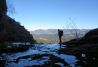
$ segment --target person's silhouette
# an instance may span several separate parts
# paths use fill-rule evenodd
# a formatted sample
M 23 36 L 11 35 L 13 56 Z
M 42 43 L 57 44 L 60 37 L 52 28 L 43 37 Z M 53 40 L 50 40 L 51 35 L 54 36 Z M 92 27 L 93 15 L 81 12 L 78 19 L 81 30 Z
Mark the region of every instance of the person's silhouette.
M 58 29 L 58 30 L 59 42 L 61 48 L 62 41 L 63 31 L 63 30 Z

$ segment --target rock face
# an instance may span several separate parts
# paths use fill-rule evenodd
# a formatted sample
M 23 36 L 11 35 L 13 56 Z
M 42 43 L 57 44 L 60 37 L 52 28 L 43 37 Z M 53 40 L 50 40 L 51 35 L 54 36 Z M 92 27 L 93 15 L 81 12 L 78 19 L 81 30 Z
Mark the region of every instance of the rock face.
M 6 15 L 7 11 L 7 9 L 6 0 L 0 0 L 0 14 Z
M 84 39 L 86 43 L 87 40 L 87 43 L 97 43 L 98 45 L 98 28 L 94 29 L 88 32 L 84 37 L 85 38 L 81 38 Z
M 13 19 L 8 16 L 7 15 L 7 11 L 6 0 L 0 0 L 0 42 L 5 42 L 3 41 L 12 42 L 33 42 L 34 44 L 34 40 L 32 36 L 24 27 L 25 26 L 21 26 L 19 22 L 17 22 Z
M 98 28 L 94 29 L 88 32 L 85 36 L 86 37 L 97 36 L 98 36 Z

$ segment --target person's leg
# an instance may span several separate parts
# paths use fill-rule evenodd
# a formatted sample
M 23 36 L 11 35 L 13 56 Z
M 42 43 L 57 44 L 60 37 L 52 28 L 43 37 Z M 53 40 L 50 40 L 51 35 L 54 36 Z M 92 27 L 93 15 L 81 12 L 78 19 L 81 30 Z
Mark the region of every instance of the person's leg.
M 59 44 L 60 42 L 60 47 L 61 49 L 62 40 L 61 39 L 61 35 L 59 40 L 60 40 Z
M 0 21 L 1 23 L 2 14 L 0 12 Z

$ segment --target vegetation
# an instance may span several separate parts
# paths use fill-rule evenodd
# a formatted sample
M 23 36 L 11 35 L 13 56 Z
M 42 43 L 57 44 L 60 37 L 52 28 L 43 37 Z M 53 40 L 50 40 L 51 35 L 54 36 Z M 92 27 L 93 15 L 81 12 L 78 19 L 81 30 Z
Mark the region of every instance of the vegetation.
M 58 43 L 59 41 L 58 42 L 58 38 L 57 34 L 42 34 L 36 35 L 38 34 L 33 34 L 34 39 L 38 42 L 36 43 Z

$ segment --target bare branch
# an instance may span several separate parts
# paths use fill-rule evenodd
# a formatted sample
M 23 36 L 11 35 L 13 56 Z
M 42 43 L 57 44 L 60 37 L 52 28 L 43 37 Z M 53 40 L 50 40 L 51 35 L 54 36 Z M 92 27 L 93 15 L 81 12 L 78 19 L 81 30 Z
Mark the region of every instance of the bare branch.
M 9 15 L 13 15 L 17 12 L 15 12 L 15 8 L 13 4 L 13 1 L 11 0 L 7 0 L 7 5 L 8 9 L 6 10 L 8 10 L 7 14 Z

